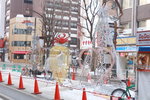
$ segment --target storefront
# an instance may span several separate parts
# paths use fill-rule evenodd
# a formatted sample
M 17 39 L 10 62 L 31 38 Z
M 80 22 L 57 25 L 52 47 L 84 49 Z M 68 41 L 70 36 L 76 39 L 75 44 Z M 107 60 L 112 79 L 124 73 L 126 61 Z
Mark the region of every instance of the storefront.
M 138 50 L 137 59 L 137 78 L 136 76 L 137 82 L 137 100 L 149 100 L 150 98 L 150 94 L 149 96 L 150 90 L 150 80 L 149 82 L 150 78 L 150 31 L 143 31 L 145 32 L 141 32 L 137 33 L 137 46 Z
M 117 45 L 116 49 L 117 55 L 117 60 L 116 64 L 117 68 L 116 67 L 117 72 L 117 76 L 121 79 L 125 79 L 131 77 L 129 78 L 134 79 L 135 73 L 134 71 L 135 67 L 136 58 L 137 52 L 136 41 L 136 37 L 132 36 L 128 36 L 130 37 L 119 37 L 117 40 Z
M 13 57 L 12 61 L 18 63 L 28 63 L 29 57 L 31 56 L 29 56 L 31 52 L 32 51 L 14 51 L 12 54 L 12 59 Z

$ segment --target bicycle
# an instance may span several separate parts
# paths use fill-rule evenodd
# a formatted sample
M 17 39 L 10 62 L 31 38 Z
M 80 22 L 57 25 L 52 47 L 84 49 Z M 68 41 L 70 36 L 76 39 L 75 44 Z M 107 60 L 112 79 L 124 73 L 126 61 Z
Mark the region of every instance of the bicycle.
M 111 93 L 110 100 L 116 100 L 116 98 L 119 98 L 117 100 L 135 100 L 135 98 L 132 98 L 131 95 L 130 91 L 128 91 L 135 87 L 135 84 L 130 85 L 128 84 L 129 80 L 120 80 L 126 84 L 126 89 L 125 90 L 121 88 L 118 88 L 116 89 Z

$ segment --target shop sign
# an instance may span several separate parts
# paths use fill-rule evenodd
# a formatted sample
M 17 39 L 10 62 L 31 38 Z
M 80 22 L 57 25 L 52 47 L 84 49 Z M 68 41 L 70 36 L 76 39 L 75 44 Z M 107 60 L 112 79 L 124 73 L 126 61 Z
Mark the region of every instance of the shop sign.
M 25 20 L 21 23 L 28 25 L 26 26 L 33 26 L 33 22 L 32 22 L 29 20 Z
M 137 45 L 140 46 L 150 46 L 150 32 L 140 32 L 142 33 L 137 33 Z
M 2 38 L 0 41 L 0 48 L 4 48 L 4 40 Z
M 136 46 L 119 46 L 121 47 L 117 47 L 116 50 L 118 52 L 126 52 L 133 51 L 137 51 L 137 50 Z

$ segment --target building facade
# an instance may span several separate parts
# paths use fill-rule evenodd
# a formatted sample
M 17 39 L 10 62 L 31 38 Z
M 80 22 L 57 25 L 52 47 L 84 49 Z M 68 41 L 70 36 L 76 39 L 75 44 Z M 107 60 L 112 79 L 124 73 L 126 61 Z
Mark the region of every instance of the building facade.
M 33 4 L 32 0 L 6 0 L 5 6 L 6 4 L 5 13 L 5 32 L 6 36 L 9 36 L 9 27 L 10 19 L 16 17 L 17 14 L 21 14 L 25 16 L 26 17 L 31 17 L 32 16 L 30 13 L 30 16 L 27 12 L 26 14 L 26 8 L 28 8 L 32 9 L 32 2 Z
M 122 3 L 123 15 L 120 20 L 119 23 L 122 28 L 123 29 L 120 29 L 118 34 L 119 38 L 117 40 L 117 45 L 120 49 L 122 46 L 122 48 L 126 47 L 128 48 L 129 46 L 134 48 L 136 45 L 136 37 L 138 33 L 143 33 L 141 32 L 148 31 L 146 32 L 150 31 L 150 13 L 148 13 L 150 8 L 150 1 L 148 0 L 120 0 L 121 5 Z M 131 50 L 131 52 L 136 52 L 135 48 L 134 50 Z M 125 50 L 121 52 L 126 52 L 126 50 Z M 127 54 L 129 52 L 128 50 Z
M 1 0 L 0 3 L 0 16 L 1 14 L 0 19 L 0 36 L 1 38 L 4 37 L 4 30 L 5 20 L 4 22 L 5 16 L 5 1 L 7 0 Z
M 10 25 L 12 28 L 12 24 L 11 26 L 10 21 L 13 17 L 14 18 L 19 14 L 23 15 L 25 17 L 32 17 L 41 18 L 40 14 L 41 15 L 46 14 L 46 16 L 52 15 L 51 14 L 51 12 L 49 11 L 52 7 L 56 11 L 52 14 L 56 15 L 54 19 L 58 22 L 57 27 L 57 33 L 64 33 L 68 34 L 70 40 L 67 45 L 68 47 L 74 51 L 77 47 L 78 50 L 79 46 L 78 29 L 78 24 L 80 20 L 79 18 L 80 10 L 80 0 L 6 0 L 5 21 L 5 33 L 7 37 L 12 37 L 8 35 L 10 35 L 13 33 L 9 33 L 13 29 L 10 29 Z M 44 48 L 49 49 L 50 36 L 47 32 L 46 35 L 43 31 L 45 37 L 44 40 Z M 12 59 L 12 54 L 11 57 L 9 52 L 9 54 L 9 58 Z M 10 41 L 9 45 L 10 45 L 12 41 L 10 39 L 9 43 Z M 9 49 L 11 48 L 10 46 Z M 15 61 L 14 59 L 13 61 Z
M 40 50 L 40 47 L 37 40 L 33 38 L 36 37 L 37 37 L 37 38 L 41 36 L 41 23 L 39 19 L 34 17 L 28 17 L 18 16 L 16 17 L 15 17 L 10 20 L 9 43 L 9 59 L 11 62 L 18 63 L 31 63 L 33 51 L 37 51 L 36 54 L 37 55 L 40 57 L 39 53 L 40 54 L 42 54 Z M 38 60 L 37 61 L 38 63 Z
M 64 33 L 68 34 L 68 35 L 70 39 L 69 44 L 68 42 L 68 47 L 73 50 L 76 48 L 79 48 L 79 44 L 78 31 L 78 26 L 80 19 L 79 20 L 80 10 L 80 0 L 45 0 L 45 7 L 44 7 L 47 18 L 51 18 L 48 16 L 55 15 L 53 21 L 54 19 L 56 24 L 57 23 L 56 25 L 55 23 L 55 31 L 57 31 L 57 33 Z M 45 41 L 45 45 L 48 46 L 50 36 L 51 35 L 47 33 L 46 35 L 47 39 L 43 40 Z
M 130 36 L 135 36 L 136 34 L 137 33 L 133 33 L 131 29 L 133 28 L 137 28 L 137 31 L 145 31 L 150 30 L 150 14 L 148 13 L 150 8 L 150 1 L 148 0 L 120 0 L 120 1 L 122 5 L 123 11 L 123 15 L 120 20 L 120 25 L 124 28 L 122 32 L 121 31 L 119 35 Z

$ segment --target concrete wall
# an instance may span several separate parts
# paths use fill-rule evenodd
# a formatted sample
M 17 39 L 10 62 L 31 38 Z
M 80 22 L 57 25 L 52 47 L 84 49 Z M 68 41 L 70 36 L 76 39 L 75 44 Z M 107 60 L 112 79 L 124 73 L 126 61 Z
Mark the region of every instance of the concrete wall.
M 150 10 L 150 4 L 145 4 L 147 5 L 137 6 L 137 19 L 136 17 L 137 21 L 139 21 L 145 19 L 150 19 L 150 12 L 149 14 Z M 130 7 L 129 9 L 127 9 L 123 10 L 123 16 L 121 18 L 120 22 L 122 23 L 131 22 L 132 10 Z

